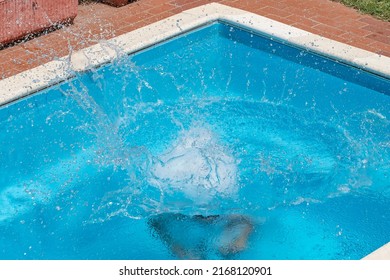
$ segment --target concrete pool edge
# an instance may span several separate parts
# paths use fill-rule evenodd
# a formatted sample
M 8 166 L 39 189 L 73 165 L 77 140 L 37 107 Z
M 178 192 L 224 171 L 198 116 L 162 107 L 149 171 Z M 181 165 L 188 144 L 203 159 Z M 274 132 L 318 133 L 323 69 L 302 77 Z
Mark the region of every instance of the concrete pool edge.
M 363 260 L 390 260 L 390 242 L 389 242 L 363 258 Z

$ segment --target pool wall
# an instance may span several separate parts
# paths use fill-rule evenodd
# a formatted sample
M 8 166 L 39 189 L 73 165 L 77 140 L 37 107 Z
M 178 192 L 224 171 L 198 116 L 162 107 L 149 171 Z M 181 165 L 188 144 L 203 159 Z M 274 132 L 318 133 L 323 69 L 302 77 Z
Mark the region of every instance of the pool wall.
M 27 71 L 0 81 L 0 106 L 14 101 L 72 77 L 77 73 L 102 65 L 118 57 L 138 51 L 196 28 L 218 20 L 248 29 L 259 34 L 263 34 L 273 39 L 317 53 L 381 76 L 390 79 L 390 58 L 360 49 L 319 36 L 278 22 L 252 13 L 219 4 L 213 3 L 192 9 L 139 29 L 75 52 L 71 52 L 69 55 Z

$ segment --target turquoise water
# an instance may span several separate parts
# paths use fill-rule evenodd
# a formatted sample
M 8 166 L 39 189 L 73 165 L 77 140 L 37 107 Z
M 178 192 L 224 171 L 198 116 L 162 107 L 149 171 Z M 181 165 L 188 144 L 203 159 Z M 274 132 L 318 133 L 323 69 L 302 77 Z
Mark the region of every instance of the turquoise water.
M 221 23 L 215 23 L 130 56 L 123 56 L 111 63 L 84 73 L 79 73 L 72 79 L 0 108 L 0 259 L 174 259 L 178 258 L 227 259 L 359 259 L 390 240 L 390 81 L 291 46 L 272 38 L 267 38 Z M 237 240 L 244 235 L 242 247 L 223 251 Z M 251 222 L 232 222 L 236 216 Z M 242 233 L 250 229 L 248 236 Z

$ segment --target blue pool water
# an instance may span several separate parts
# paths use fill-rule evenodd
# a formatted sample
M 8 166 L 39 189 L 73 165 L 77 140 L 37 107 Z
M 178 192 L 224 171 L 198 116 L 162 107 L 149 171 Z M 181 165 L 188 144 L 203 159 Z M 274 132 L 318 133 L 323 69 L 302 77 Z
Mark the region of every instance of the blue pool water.
M 69 80 L 0 108 L 0 259 L 174 259 L 179 258 L 226 259 L 359 259 L 390 240 L 390 81 L 281 42 L 274 38 L 267 38 L 221 23 L 214 23 L 130 56 L 124 56 L 100 68 L 79 74 Z

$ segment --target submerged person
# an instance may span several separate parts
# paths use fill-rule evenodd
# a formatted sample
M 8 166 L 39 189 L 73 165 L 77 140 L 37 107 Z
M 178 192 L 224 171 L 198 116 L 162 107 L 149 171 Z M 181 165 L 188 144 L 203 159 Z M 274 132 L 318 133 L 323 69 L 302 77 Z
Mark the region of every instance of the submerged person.
M 247 217 L 243 215 L 234 214 L 230 215 L 209 215 L 211 216 L 195 215 L 191 216 L 178 213 L 163 213 L 151 217 L 148 223 L 154 233 L 163 241 L 176 257 L 183 259 L 206 259 L 209 254 L 216 253 L 224 258 L 232 258 L 236 254 L 246 249 L 249 238 L 254 228 L 253 222 Z
M 207 209 L 220 199 L 227 201 L 233 198 L 237 198 L 239 190 L 237 161 L 225 142 L 221 138 L 207 123 L 193 123 L 188 129 L 183 129 L 169 147 L 157 157 L 158 160 L 154 161 L 150 169 L 149 184 L 158 188 L 164 195 L 164 208 L 169 209 L 173 205 L 175 210 L 177 201 L 181 201 L 185 205 L 192 205 L 191 209 Z M 148 223 L 153 233 L 164 242 L 177 258 L 186 259 L 229 258 L 245 249 L 249 238 L 254 228 L 252 221 L 246 216 L 237 214 L 227 215 L 189 215 L 169 212 L 151 216 Z

